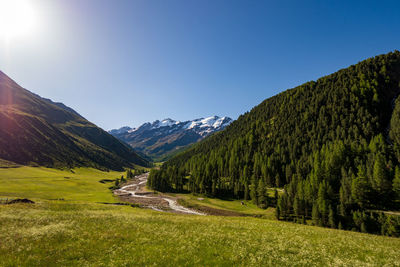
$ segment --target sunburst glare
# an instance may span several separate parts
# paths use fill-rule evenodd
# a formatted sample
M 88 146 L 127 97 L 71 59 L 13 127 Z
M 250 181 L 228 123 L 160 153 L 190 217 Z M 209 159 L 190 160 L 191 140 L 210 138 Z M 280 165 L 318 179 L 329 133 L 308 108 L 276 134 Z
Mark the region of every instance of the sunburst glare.
M 18 37 L 23 37 L 33 33 L 36 27 L 37 21 L 37 15 L 34 8 L 33 3 L 35 1 L 21 0 L 0 0 L 0 38 L 8 40 Z

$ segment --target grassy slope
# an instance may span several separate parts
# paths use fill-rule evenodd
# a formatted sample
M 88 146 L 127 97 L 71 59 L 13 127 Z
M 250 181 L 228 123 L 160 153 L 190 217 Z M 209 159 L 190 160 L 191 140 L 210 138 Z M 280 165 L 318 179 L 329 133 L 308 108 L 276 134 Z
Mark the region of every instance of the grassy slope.
M 115 199 L 107 188 L 112 184 L 103 184 L 98 181 L 105 179 L 113 179 L 121 177 L 122 173 L 118 172 L 103 172 L 95 169 L 83 168 L 74 169 L 74 173 L 68 170 L 59 170 L 41 167 L 23 167 L 19 168 L 8 168 L 0 169 L 0 198 L 11 197 L 24 197 L 32 199 L 57 199 L 62 198 L 66 200 L 98 202 L 115 202 Z
M 231 211 L 247 215 L 265 218 L 271 219 L 275 219 L 275 208 L 262 209 L 258 207 L 250 200 L 227 199 L 213 198 L 207 197 L 203 195 L 195 194 L 170 194 L 181 198 L 180 204 L 187 207 L 196 209 L 197 206 L 204 206 L 209 207 L 214 209 L 218 209 Z M 267 192 L 269 197 L 274 198 L 275 190 L 274 188 L 269 188 Z M 151 188 L 147 190 L 152 191 Z
M 148 265 L 152 264 L 170 266 L 175 264 L 184 265 L 265 265 L 269 264 L 290 266 L 311 264 L 320 266 L 335 265 L 364 266 L 371 264 L 378 266 L 388 265 L 393 266 L 399 263 L 400 251 L 400 239 L 313 227 L 262 219 L 233 217 L 195 216 L 168 214 L 128 207 L 108 206 L 97 204 L 66 204 L 59 202 L 42 202 L 32 208 L 28 205 L 0 206 L 0 223 L 2 227 L 0 234 L 0 257 L 0 265 L 30 266 L 37 265 L 62 265 L 66 266 L 81 265 L 103 266 L 118 265 Z
M 184 200 L 188 204 L 194 206 L 198 205 L 201 206 L 205 206 L 217 209 L 227 210 L 245 214 L 252 215 L 259 215 L 265 217 L 273 217 L 273 213 L 271 213 L 271 208 L 267 210 L 268 211 L 259 208 L 254 204 L 250 201 L 243 201 L 244 205 L 241 204 L 242 200 L 233 200 L 235 199 L 224 200 L 216 198 L 210 198 L 202 196 L 197 196 L 190 194 L 173 194 Z
M 29 197 L 36 201 L 35 205 L 26 204 L 0 205 L 0 266 L 45 266 L 49 265 L 68 266 L 91 266 L 174 265 L 271 265 L 293 266 L 300 265 L 329 265 L 366 266 L 399 265 L 400 251 L 400 239 L 314 227 L 257 218 L 178 215 L 122 206 L 113 206 L 94 203 L 99 201 L 110 202 L 114 200 L 106 185 L 97 181 L 107 178 L 112 179 L 120 176 L 120 173 L 105 173 L 90 169 L 77 169 L 74 173 L 50 169 L 24 167 L 11 169 L 0 169 L 0 197 L 10 196 Z M 225 203 L 230 210 L 243 208 L 235 201 Z M 223 206 L 223 201 L 205 199 L 211 205 Z M 49 200 L 53 198 L 65 198 L 67 201 Z
M 21 166 L 13 162 L 8 161 L 1 159 L 0 160 L 0 168 L 9 168 L 18 167 Z

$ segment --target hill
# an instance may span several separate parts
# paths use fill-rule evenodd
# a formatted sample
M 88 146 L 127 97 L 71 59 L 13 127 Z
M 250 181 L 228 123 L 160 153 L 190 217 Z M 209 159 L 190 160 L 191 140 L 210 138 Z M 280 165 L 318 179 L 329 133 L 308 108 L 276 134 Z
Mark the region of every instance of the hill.
M 232 122 L 232 119 L 228 117 L 224 117 L 212 116 L 213 117 L 203 118 L 182 122 L 169 119 L 165 119 L 161 121 L 157 120 L 152 123 L 145 123 L 138 128 L 122 127 L 122 128 L 109 131 L 109 133 L 132 146 L 137 151 L 142 153 L 156 161 L 163 161 L 180 151 L 214 133 L 223 129 Z
M 309 221 L 316 225 L 395 235 L 400 235 L 400 219 L 371 210 L 400 210 L 399 132 L 400 122 L 400 99 L 396 99 L 400 92 L 400 52 L 395 52 L 371 58 L 322 78 L 283 92 L 264 101 L 249 112 L 241 116 L 224 130 L 212 136 L 185 152 L 166 162 L 160 171 L 154 170 L 148 179 L 152 187 L 162 191 L 180 191 L 185 190 L 219 197 L 229 195 L 238 198 L 251 199 L 262 208 L 277 203 L 277 218 L 287 220 L 303 222 Z M 285 187 L 278 199 L 271 199 L 267 193 L 267 187 Z M 389 225 L 392 230 L 388 233 Z
M 52 167 L 63 167 L 86 166 L 119 170 L 123 167 L 130 167 L 135 164 L 147 166 L 148 162 L 136 154 L 132 149 L 92 123 L 86 120 L 75 111 L 61 103 L 56 103 L 32 93 L 21 87 L 2 72 L 0 73 L 0 159 L 23 165 L 38 165 Z

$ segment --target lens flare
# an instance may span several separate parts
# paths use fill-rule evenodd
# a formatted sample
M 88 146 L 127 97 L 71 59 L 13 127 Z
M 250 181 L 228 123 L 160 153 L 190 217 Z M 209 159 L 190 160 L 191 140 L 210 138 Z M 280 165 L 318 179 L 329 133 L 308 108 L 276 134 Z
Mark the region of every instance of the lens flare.
M 34 8 L 33 7 L 33 0 L 0 0 L 0 37 L 10 39 L 17 37 L 24 36 L 32 33 L 36 25 L 37 20 Z

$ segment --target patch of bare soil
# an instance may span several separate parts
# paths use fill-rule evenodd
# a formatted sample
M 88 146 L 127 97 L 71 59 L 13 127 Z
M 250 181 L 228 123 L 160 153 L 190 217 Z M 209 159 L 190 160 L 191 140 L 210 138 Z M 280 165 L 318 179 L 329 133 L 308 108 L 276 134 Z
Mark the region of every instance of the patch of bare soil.
M 237 212 L 219 209 L 217 209 L 205 206 L 199 206 L 201 205 L 194 207 L 188 206 L 191 208 L 200 212 L 205 213 L 209 215 L 222 216 L 234 216 L 238 217 L 245 216 L 247 215 Z
M 3 203 L 4 204 L 14 204 L 21 203 L 30 204 L 34 204 L 35 202 L 31 200 L 25 198 L 23 199 L 18 199 L 8 200 Z

